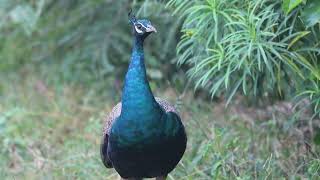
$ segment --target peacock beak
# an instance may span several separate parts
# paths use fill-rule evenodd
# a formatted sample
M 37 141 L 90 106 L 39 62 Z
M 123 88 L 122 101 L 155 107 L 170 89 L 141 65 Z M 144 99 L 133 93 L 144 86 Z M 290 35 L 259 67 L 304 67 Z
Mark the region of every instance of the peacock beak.
M 146 32 L 153 32 L 157 33 L 157 32 L 156 28 L 150 25 L 148 25 L 147 29 L 146 27 Z

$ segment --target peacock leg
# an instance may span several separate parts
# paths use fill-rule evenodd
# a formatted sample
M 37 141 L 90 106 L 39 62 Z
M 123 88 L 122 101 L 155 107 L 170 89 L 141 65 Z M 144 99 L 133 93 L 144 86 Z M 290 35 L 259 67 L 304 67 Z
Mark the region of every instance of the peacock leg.
M 156 180 L 166 180 L 166 177 L 168 176 L 163 176 L 159 177 L 156 177 Z

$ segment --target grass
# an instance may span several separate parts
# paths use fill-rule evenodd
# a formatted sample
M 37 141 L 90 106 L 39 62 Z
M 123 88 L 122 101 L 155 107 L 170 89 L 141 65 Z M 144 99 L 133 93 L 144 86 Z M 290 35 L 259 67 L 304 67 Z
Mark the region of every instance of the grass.
M 115 171 L 105 169 L 100 161 L 99 148 L 103 118 L 120 99 L 120 90 L 113 88 L 113 80 L 109 79 L 88 83 L 71 83 L 58 76 L 53 64 L 52 67 L 37 68 L 27 66 L 17 71 L 0 72 L 0 175 L 1 179 L 117 179 L 118 177 Z M 188 147 L 183 159 L 176 169 L 170 174 L 168 179 L 184 180 L 201 179 L 319 179 L 320 172 L 319 147 L 312 143 L 311 137 L 308 138 L 309 126 L 301 121 L 292 121 L 290 117 L 278 111 L 281 105 L 270 107 L 265 110 L 251 109 L 235 104 L 226 109 L 223 102 L 219 103 L 208 102 L 192 96 L 192 92 L 187 92 L 179 107 L 188 135 Z M 164 90 L 152 85 L 158 97 L 164 97 L 174 103 L 179 95 L 170 86 Z M 260 117 L 265 112 L 266 116 Z

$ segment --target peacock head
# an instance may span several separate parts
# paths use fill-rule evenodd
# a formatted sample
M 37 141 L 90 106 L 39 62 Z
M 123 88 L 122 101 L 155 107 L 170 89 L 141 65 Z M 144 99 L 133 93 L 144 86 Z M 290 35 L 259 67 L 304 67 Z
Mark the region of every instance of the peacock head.
M 131 10 L 128 15 L 129 17 L 130 24 L 133 26 L 133 30 L 136 36 L 142 37 L 143 39 L 147 37 L 149 35 L 154 32 L 156 33 L 157 31 L 154 26 L 152 26 L 151 22 L 149 20 L 143 19 L 135 19 L 137 18 L 133 15 Z

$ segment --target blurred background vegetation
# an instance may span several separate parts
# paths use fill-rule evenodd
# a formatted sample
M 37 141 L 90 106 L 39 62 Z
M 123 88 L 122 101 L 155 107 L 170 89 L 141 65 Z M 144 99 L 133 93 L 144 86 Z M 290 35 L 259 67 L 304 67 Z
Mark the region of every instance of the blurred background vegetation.
M 130 1 L 116 0 L 0 0 L 0 177 L 7 179 L 118 179 L 114 170 L 106 170 L 100 161 L 99 150 L 103 118 L 120 99 L 123 79 L 129 62 L 132 39 L 127 17 L 128 9 L 133 8 L 138 17 L 146 17 L 152 21 L 159 33 L 152 35 L 146 42 L 145 54 L 148 74 L 151 86 L 156 95 L 175 103 L 180 111 L 187 128 L 189 138 L 187 152 L 176 170 L 170 175 L 168 179 L 319 179 L 320 171 L 320 24 L 320 0 L 172 0 L 168 1 L 154 0 L 136 0 Z

